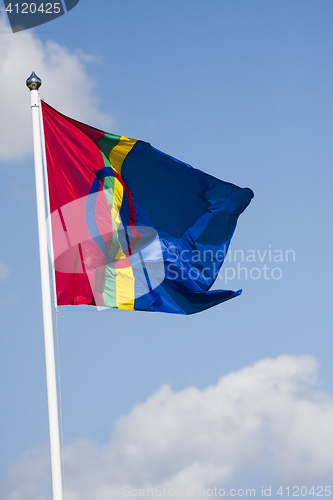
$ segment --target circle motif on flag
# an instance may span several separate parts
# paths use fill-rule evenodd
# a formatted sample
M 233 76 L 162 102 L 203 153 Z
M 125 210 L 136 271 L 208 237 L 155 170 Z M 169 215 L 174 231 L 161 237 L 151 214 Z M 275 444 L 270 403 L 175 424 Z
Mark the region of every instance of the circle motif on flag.
M 97 246 L 99 247 L 108 263 L 128 257 L 132 254 L 134 245 L 138 238 L 138 234 L 135 230 L 135 215 L 133 199 L 121 176 L 110 167 L 105 167 L 98 171 L 95 171 L 96 177 L 92 185 L 87 199 L 86 208 L 86 221 L 91 236 Z M 100 199 L 100 195 L 104 194 L 103 200 L 102 204 L 105 208 L 103 217 L 99 208 L 101 204 Z M 106 219 L 108 219 L 108 224 L 104 224 Z

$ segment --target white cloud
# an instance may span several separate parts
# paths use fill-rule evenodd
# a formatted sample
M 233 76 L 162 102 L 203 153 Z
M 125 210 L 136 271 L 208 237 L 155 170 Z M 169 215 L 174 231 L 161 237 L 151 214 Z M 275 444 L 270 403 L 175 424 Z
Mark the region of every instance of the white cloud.
M 14 34 L 10 30 L 4 10 L 0 8 L 0 107 L 1 111 L 0 120 L 0 159 L 22 159 L 25 154 L 32 152 L 31 116 L 29 91 L 25 85 L 25 81 L 32 71 L 42 78 L 43 83 L 40 91 L 42 96 L 54 107 L 60 111 L 77 119 L 110 131 L 111 117 L 98 109 L 98 99 L 96 95 L 96 82 L 92 81 L 86 67 L 89 62 L 89 57 L 81 53 L 73 53 L 64 46 L 54 42 L 49 41 L 44 44 L 32 30 Z
M 119 419 L 113 436 L 108 446 L 100 446 L 93 442 L 79 441 L 65 448 L 66 464 L 66 500 L 100 500 L 123 499 L 123 486 L 127 485 L 138 489 L 160 486 L 173 489 L 184 488 L 188 492 L 190 488 L 250 488 L 257 487 L 257 496 L 261 496 L 261 485 L 307 485 L 328 484 L 332 478 L 333 462 L 333 395 L 320 391 L 316 385 L 318 366 L 313 356 L 298 356 L 284 355 L 274 359 L 265 359 L 251 366 L 222 377 L 218 383 L 201 391 L 192 387 L 175 393 L 168 385 L 163 387 L 144 402 L 135 406 L 130 414 Z M 45 456 L 34 459 L 27 455 L 14 465 L 2 485 L 4 500 L 50 499 L 46 494 L 39 493 L 49 480 Z M 187 498 L 200 498 L 197 493 Z

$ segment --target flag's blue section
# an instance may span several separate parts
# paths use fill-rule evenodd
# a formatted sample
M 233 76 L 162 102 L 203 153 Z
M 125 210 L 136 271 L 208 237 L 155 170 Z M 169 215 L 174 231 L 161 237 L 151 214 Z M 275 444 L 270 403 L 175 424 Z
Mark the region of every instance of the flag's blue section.
M 238 295 L 242 291 L 209 290 L 213 284 L 223 263 L 238 217 L 247 206 L 253 196 L 253 192 L 247 188 L 242 189 L 232 184 L 221 181 L 165 154 L 155 149 L 148 143 L 137 141 L 124 160 L 121 171 L 121 175 L 131 194 L 134 203 L 136 225 L 153 227 L 158 233 L 162 247 L 165 266 L 165 279 L 156 289 L 147 294 L 135 299 L 135 309 L 189 314 L 201 311 Z

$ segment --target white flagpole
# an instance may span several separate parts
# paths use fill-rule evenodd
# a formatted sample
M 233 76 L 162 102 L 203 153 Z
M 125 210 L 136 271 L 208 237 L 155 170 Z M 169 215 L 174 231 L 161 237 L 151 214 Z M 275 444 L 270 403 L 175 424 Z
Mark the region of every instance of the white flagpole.
M 39 243 L 41 282 L 43 317 L 45 351 L 46 371 L 47 391 L 49 422 L 50 446 L 53 500 L 63 500 L 63 495 L 59 430 L 57 391 L 54 348 L 50 283 L 47 242 L 47 237 L 43 172 L 42 154 L 41 131 L 39 115 L 40 100 L 38 90 L 41 84 L 41 80 L 33 72 L 27 80 L 26 83 L 31 92 L 31 102 L 33 133 L 37 208 Z

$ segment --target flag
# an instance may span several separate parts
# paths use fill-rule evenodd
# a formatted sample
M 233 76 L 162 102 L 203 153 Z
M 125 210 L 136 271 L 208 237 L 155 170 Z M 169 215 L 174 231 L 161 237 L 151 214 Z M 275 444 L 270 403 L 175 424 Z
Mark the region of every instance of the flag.
M 247 188 L 241 188 L 213 177 L 156 149 L 146 142 L 104 132 L 65 116 L 42 100 L 42 111 L 45 145 L 52 240 L 51 254 L 54 262 L 57 301 L 58 305 L 77 305 L 82 304 L 123 309 L 184 314 L 199 312 L 239 295 L 242 291 L 210 290 L 217 277 L 226 255 L 239 216 L 250 202 L 254 192 Z

